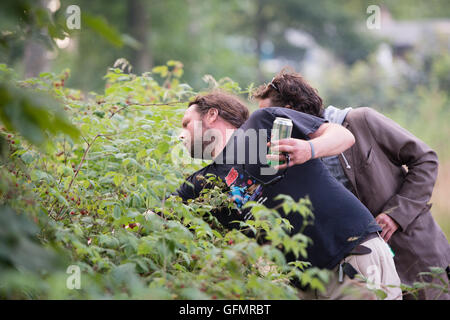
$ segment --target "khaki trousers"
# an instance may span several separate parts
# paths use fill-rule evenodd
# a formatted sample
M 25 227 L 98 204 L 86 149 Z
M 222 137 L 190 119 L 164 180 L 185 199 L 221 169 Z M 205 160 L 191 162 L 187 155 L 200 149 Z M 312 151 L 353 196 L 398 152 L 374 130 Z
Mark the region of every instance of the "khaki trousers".
M 346 262 L 350 264 L 360 273 L 352 280 L 344 273 L 343 282 L 339 282 L 339 265 L 333 270 L 332 275 L 326 287 L 326 292 L 320 292 L 317 290 L 309 290 L 301 292 L 300 299 L 319 299 L 342 300 L 353 300 L 357 299 L 368 300 L 376 300 L 377 297 L 374 291 L 378 289 L 384 291 L 387 295 L 384 299 L 391 300 L 402 300 L 402 292 L 400 288 L 400 280 L 395 267 L 394 261 L 389 248 L 385 241 L 379 236 L 361 243 L 361 244 L 371 249 L 371 253 L 363 255 L 350 255 L 340 262 Z

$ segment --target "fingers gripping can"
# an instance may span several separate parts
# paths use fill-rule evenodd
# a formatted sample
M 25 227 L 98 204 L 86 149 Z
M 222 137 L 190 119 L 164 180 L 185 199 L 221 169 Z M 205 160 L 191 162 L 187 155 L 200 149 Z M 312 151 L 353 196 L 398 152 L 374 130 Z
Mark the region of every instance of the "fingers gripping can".
M 288 118 L 276 117 L 273 123 L 273 126 L 271 132 L 271 141 L 274 141 L 289 138 L 291 137 L 293 125 L 292 121 Z M 277 165 L 284 164 L 284 161 L 270 160 L 269 159 L 268 164 L 271 166 L 275 166 Z M 270 146 L 269 153 L 270 154 L 277 155 L 280 153 L 276 151 L 273 151 L 271 147 Z

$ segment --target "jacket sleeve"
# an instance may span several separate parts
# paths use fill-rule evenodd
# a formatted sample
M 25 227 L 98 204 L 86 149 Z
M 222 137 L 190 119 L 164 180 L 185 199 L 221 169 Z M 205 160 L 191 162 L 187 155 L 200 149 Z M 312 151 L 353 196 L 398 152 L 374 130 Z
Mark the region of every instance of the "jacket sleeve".
M 406 230 L 409 224 L 423 211 L 430 208 L 429 202 L 437 176 L 438 168 L 438 158 L 436 153 L 427 145 L 422 141 L 390 119 L 370 108 L 366 108 L 365 115 L 366 125 L 370 129 L 371 133 L 383 151 L 393 163 L 399 166 L 405 165 L 408 169 L 402 185 L 394 196 L 390 198 L 384 206 L 382 212 L 386 213 L 396 221 L 403 230 Z

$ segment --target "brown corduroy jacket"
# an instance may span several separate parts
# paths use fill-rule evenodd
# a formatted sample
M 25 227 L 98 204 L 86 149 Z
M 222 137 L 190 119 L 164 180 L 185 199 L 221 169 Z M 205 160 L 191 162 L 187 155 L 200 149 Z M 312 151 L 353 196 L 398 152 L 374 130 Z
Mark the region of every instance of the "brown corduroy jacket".
M 438 172 L 438 159 L 436 153 L 423 142 L 393 121 L 374 110 L 370 108 L 362 107 L 350 111 L 342 125 L 351 131 L 355 137 L 356 143 L 339 157 L 341 164 L 346 175 L 352 184 L 354 193 L 375 217 L 381 213 L 386 213 L 398 223 L 399 228 L 392 236 L 389 243 L 395 253 L 394 259 L 398 273 L 403 283 L 411 285 L 414 281 L 418 281 L 417 274 L 423 271 L 429 271 L 428 267 L 433 266 L 446 268 L 450 262 L 450 245 L 444 234 L 431 215 L 429 202 Z

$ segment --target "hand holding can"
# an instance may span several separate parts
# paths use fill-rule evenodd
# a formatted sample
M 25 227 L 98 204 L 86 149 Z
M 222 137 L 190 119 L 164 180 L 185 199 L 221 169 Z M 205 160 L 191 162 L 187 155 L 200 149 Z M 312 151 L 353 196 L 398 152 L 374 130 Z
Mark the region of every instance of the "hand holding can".
M 291 120 L 286 118 L 277 117 L 274 121 L 273 126 L 271 132 L 271 141 L 276 141 L 284 139 L 290 138 L 292 133 L 293 124 Z M 269 160 L 268 163 L 269 165 L 274 167 L 285 163 L 285 161 L 273 160 Z M 280 153 L 272 148 L 270 145 L 268 154 L 273 155 L 279 155 Z

